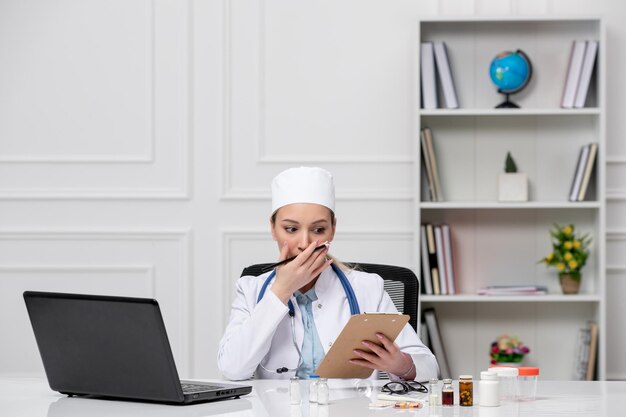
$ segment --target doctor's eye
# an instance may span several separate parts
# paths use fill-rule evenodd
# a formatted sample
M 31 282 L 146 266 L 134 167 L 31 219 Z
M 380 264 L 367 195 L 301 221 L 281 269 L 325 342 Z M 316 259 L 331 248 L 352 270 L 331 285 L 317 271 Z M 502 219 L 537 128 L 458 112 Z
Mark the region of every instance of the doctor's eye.
M 313 232 L 317 234 L 321 234 L 325 233 L 326 229 L 327 228 L 322 227 L 318 227 L 313 229 Z
M 285 227 L 284 230 L 288 233 L 295 233 L 297 230 L 297 228 L 295 227 Z

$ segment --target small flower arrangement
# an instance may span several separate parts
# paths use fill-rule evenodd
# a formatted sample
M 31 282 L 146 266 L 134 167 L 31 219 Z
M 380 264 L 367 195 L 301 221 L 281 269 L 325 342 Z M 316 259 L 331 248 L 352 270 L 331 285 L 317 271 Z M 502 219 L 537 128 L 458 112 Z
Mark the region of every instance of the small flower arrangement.
M 560 226 L 556 223 L 550 233 L 553 239 L 552 244 L 553 250 L 544 258 L 539 261 L 544 263 L 548 266 L 552 266 L 556 267 L 560 274 L 570 274 L 572 277 L 580 279 L 580 271 L 585 264 L 589 254 L 588 246 L 591 240 L 588 234 L 579 237 L 575 232 L 575 225 Z
M 490 355 L 491 359 L 490 364 L 505 363 L 521 363 L 524 356 L 531 351 L 528 347 L 523 345 L 519 338 L 515 336 L 501 335 L 491 344 Z

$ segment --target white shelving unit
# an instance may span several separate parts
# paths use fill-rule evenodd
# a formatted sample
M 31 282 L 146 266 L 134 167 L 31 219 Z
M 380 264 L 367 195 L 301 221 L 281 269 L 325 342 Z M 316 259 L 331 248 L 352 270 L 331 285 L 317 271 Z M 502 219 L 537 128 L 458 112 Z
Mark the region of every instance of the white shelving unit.
M 571 380 L 574 370 L 578 329 L 592 319 L 599 325 L 598 379 L 606 379 L 605 216 L 605 69 L 604 48 L 606 44 L 604 24 L 601 18 L 507 18 L 426 19 L 419 22 L 419 41 L 442 41 L 446 43 L 461 109 L 423 110 L 418 103 L 414 160 L 416 179 L 414 244 L 420 248 L 419 226 L 424 223 L 447 223 L 452 228 L 457 294 L 447 296 L 421 295 L 421 308 L 435 307 L 453 377 L 466 372 L 476 376 L 489 365 L 489 347 L 499 334 L 516 334 L 532 350 L 523 363 L 540 367 L 541 379 Z M 593 240 L 579 295 L 562 295 L 556 271 L 537 262 L 551 250 L 549 231 L 554 223 L 576 225 L 577 231 L 591 233 Z M 572 42 L 579 39 L 600 41 L 596 71 L 585 109 L 562 109 L 560 105 Z M 522 109 L 494 109 L 503 99 L 491 82 L 488 73 L 490 61 L 500 51 L 522 49 L 533 63 L 533 78 L 525 90 L 510 97 Z M 529 174 L 529 201 L 522 203 L 501 203 L 497 201 L 497 177 L 503 170 L 507 151 L 511 151 L 520 172 Z M 599 143 L 594 179 L 584 202 L 568 202 L 568 196 L 581 146 L 591 142 Z M 422 127 L 429 127 L 432 131 L 444 198 L 443 202 L 428 202 L 426 179 L 422 171 L 419 132 Z M 532 284 L 549 286 L 549 295 L 529 297 L 489 297 L 476 295 L 480 286 Z M 415 253 L 416 269 L 421 277 L 420 249 Z M 416 82 L 419 97 L 419 64 Z

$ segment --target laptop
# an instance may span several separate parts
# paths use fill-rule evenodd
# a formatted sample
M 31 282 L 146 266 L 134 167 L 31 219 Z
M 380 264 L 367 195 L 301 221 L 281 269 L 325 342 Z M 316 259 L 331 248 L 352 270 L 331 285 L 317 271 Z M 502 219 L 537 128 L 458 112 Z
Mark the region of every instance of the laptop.
M 26 291 L 24 298 L 48 381 L 51 389 L 70 396 L 80 395 L 149 401 L 177 404 L 188 404 L 241 396 L 251 392 L 252 386 L 180 381 L 158 303 L 155 299 Z

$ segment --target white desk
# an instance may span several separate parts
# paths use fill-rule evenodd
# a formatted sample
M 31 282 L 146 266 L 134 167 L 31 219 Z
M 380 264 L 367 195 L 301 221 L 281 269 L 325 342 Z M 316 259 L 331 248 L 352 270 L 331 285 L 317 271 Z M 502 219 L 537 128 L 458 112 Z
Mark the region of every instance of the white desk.
M 539 381 L 537 400 L 533 402 L 507 404 L 495 408 L 478 407 L 439 407 L 431 409 L 427 406 L 419 410 L 386 409 L 382 410 L 369 409 L 370 395 L 375 396 L 374 390 L 366 386 L 354 387 L 354 381 L 330 381 L 331 403 L 327 406 L 310 406 L 306 401 L 300 406 L 289 406 L 288 381 L 259 380 L 250 382 L 254 388 L 252 393 L 237 400 L 231 400 L 187 406 L 174 406 L 146 403 L 76 398 L 69 398 L 50 390 L 45 379 L 21 378 L 0 378 L 0 416 L 57 417 L 77 416 L 155 417 L 166 416 L 193 417 L 223 415 L 229 416 L 300 417 L 399 416 L 404 417 L 423 416 L 436 417 L 561 416 L 623 416 L 626 402 L 626 382 L 583 382 Z

